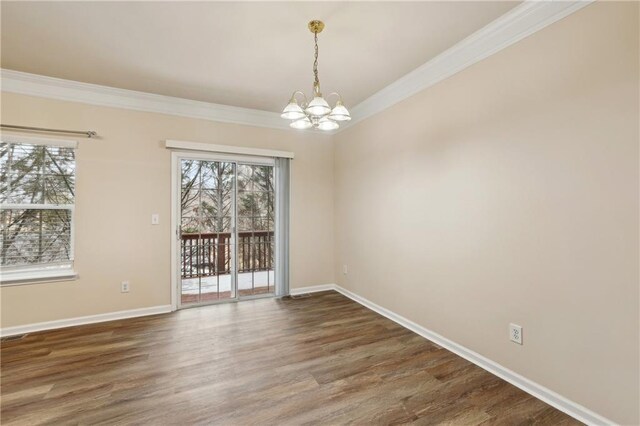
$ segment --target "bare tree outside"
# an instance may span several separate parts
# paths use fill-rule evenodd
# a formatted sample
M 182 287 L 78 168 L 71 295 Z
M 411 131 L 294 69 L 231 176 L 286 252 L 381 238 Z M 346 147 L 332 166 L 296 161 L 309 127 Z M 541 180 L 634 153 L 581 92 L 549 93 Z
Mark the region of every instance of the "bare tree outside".
M 249 274 L 252 283 L 250 289 L 240 288 L 241 295 L 256 294 L 273 291 L 273 281 L 269 276 L 273 275 L 274 255 L 275 191 L 273 166 L 269 166 L 212 161 L 182 159 L 181 164 L 181 260 L 182 279 L 188 281 L 187 287 L 192 286 L 194 278 L 198 280 L 198 296 L 183 296 L 183 300 L 195 302 L 212 299 L 204 293 L 217 292 L 217 298 L 221 298 L 219 284 L 203 284 L 212 282 L 212 277 L 231 274 L 232 257 L 236 256 L 236 269 L 239 274 Z M 237 227 L 236 246 L 232 245 L 234 219 Z M 253 274 L 257 272 L 267 280 L 264 284 Z M 219 283 L 219 277 L 214 281 Z
M 231 208 L 233 184 L 232 180 L 234 172 L 232 163 L 214 162 L 195 160 L 183 160 L 181 172 L 182 192 L 181 190 L 182 233 L 205 233 L 230 232 Z
M 2 208 L 0 215 L 0 263 L 3 267 L 33 265 L 69 261 L 71 257 L 71 239 L 72 211 L 75 195 L 75 151 L 71 148 L 41 145 L 35 145 L 0 142 L 0 201 Z
M 182 192 L 181 190 L 182 233 L 198 233 L 229 232 L 231 218 L 233 163 L 211 162 L 196 160 L 183 160 L 181 172 Z M 274 202 L 275 204 L 273 167 L 256 165 L 239 165 L 237 177 L 238 193 L 238 230 L 243 231 L 273 231 L 275 217 Z
M 238 217 L 240 230 L 255 231 L 273 231 L 275 218 L 274 215 L 274 186 L 273 167 L 257 165 L 240 165 L 238 176 Z

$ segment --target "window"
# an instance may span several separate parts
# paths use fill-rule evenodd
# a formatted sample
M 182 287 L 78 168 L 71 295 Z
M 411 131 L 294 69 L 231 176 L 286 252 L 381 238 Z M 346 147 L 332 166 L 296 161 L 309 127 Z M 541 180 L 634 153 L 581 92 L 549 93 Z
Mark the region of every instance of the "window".
M 68 141 L 2 136 L 0 143 L 0 279 L 3 284 L 69 278 L 75 277 L 73 270 L 73 225 L 75 194 L 75 154 L 76 142 Z

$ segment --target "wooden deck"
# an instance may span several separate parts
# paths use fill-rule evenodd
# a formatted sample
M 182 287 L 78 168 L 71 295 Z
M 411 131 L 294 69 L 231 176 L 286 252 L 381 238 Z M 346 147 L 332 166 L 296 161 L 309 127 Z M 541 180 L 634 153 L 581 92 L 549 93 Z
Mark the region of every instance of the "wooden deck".
M 262 299 L 183 310 L 175 313 L 30 334 L 21 340 L 2 342 L 1 420 L 3 425 L 66 424 L 221 424 L 225 425 L 380 424 L 412 423 L 465 425 L 488 424 L 537 424 L 570 425 L 578 422 L 478 367 L 335 292 L 326 292 L 299 299 Z

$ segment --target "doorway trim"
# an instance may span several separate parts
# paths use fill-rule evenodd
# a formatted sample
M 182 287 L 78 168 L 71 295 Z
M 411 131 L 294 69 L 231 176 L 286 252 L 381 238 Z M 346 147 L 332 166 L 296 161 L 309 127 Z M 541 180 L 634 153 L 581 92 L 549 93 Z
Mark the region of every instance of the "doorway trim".
M 222 145 L 195 142 L 176 140 L 165 140 L 165 147 L 169 149 L 177 149 L 185 151 L 213 152 L 221 154 L 245 155 L 275 158 L 277 157 L 294 159 L 294 152 L 256 148 Z

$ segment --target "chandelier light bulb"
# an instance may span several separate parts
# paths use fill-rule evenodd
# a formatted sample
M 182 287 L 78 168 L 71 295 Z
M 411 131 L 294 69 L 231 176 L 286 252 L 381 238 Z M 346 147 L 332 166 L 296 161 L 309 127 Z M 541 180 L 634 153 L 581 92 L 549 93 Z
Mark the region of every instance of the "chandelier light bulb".
M 321 130 L 328 131 L 337 129 L 340 126 L 336 122 L 329 119 L 329 118 L 326 117 L 319 120 L 318 125 L 317 127 Z
M 331 109 L 329 105 L 324 98 L 320 96 L 316 96 L 309 104 L 305 110 L 306 113 L 313 116 L 320 117 L 324 116 L 330 113 Z
M 328 117 L 329 118 L 335 121 L 346 121 L 351 120 L 351 116 L 347 109 L 339 99 L 331 112 Z
M 287 105 L 282 112 L 281 117 L 286 119 L 295 120 L 305 117 L 305 114 L 302 108 L 300 107 L 295 99 L 292 99 Z
M 295 129 L 303 130 L 308 129 L 312 127 L 312 123 L 310 119 L 306 117 L 297 120 L 290 123 L 290 127 L 294 128 Z

